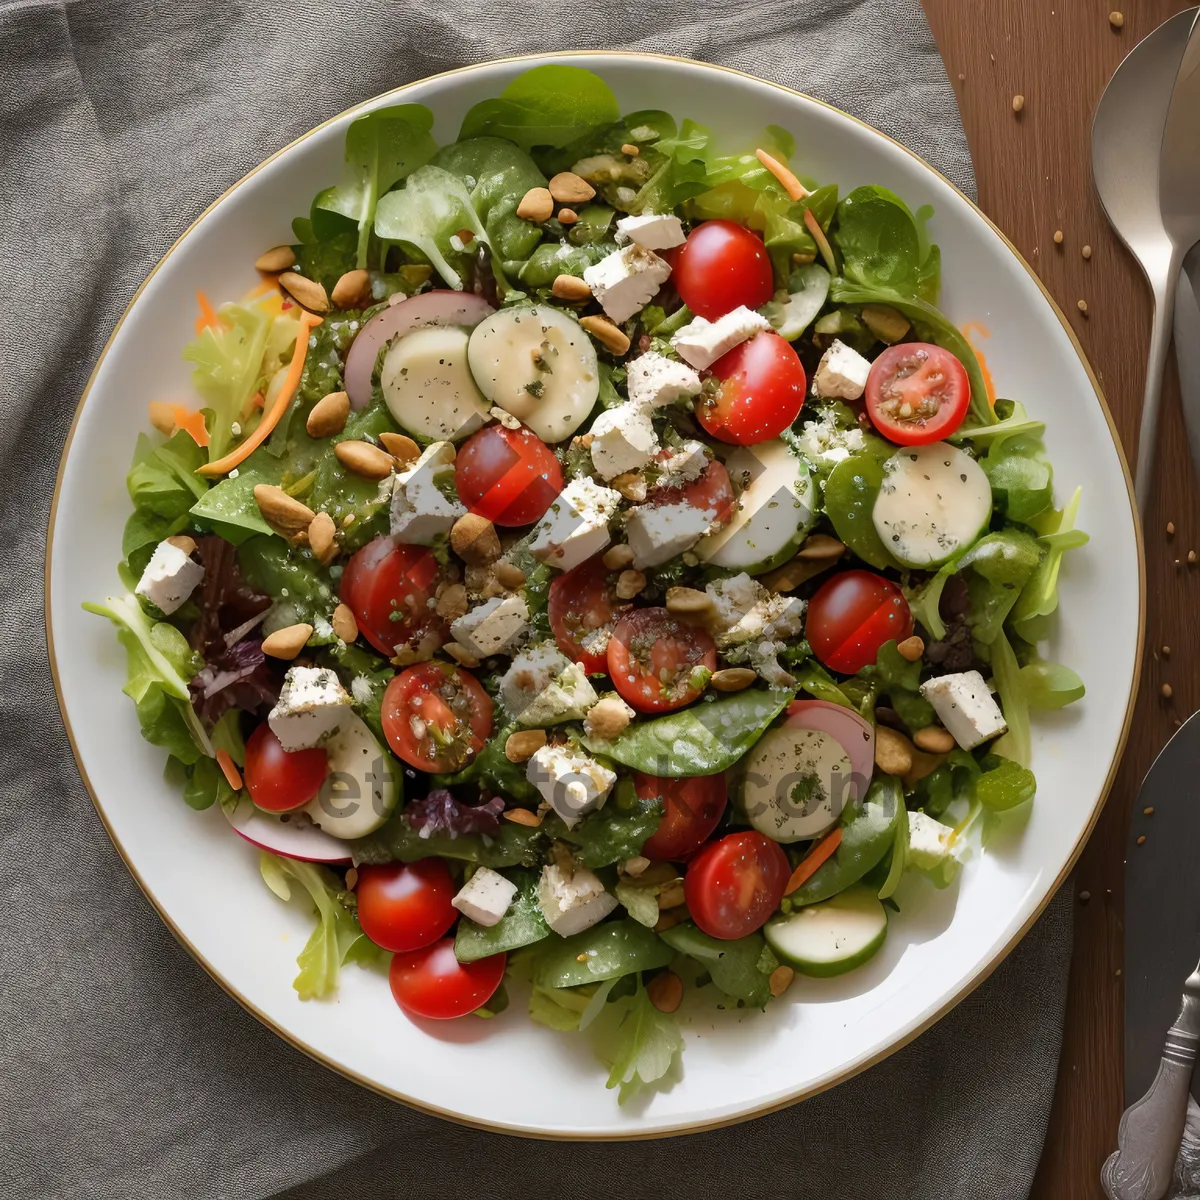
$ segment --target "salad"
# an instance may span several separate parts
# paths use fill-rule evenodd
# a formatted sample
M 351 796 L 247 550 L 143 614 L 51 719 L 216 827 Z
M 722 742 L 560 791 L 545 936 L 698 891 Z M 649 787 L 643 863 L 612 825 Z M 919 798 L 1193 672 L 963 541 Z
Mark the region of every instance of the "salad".
M 604 80 L 575 66 L 535 67 L 467 114 L 456 142 L 438 146 L 424 106 L 376 108 L 348 126 L 344 174 L 292 222 L 293 240 L 261 255 L 259 287 L 215 309 L 201 293 L 195 340 L 185 347 L 198 401 L 155 400 L 126 480 L 133 505 L 121 546 L 124 592 L 85 608 L 112 621 L 128 654 L 128 686 L 145 738 L 168 753 L 166 775 L 193 809 L 216 808 L 259 852 L 265 885 L 316 914 L 294 984 L 301 1001 L 331 996 L 346 963 L 385 972 L 401 1018 L 497 1017 L 519 994 L 534 1021 L 591 1037 L 621 1095 L 670 1077 L 684 1043 L 674 1014 L 683 1002 L 753 1010 L 876 956 L 911 887 L 947 887 L 993 826 L 1032 800 L 1030 713 L 1082 698 L 1078 676 L 1037 654 L 1054 616 L 1062 554 L 1087 540 L 1075 527 L 1079 491 L 1056 509 L 1042 426 L 1019 402 L 995 398 L 983 358 L 937 306 L 941 258 L 919 211 L 885 188 L 805 178 L 793 136 L 773 125 L 727 154 L 704 126 L 654 110 L 623 115 Z

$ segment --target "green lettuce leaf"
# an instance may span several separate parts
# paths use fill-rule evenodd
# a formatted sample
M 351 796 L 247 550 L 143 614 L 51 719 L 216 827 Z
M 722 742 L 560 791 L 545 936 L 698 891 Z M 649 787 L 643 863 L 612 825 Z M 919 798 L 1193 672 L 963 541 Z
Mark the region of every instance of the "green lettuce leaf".
M 598 1026 L 597 1052 L 610 1069 L 607 1087 L 619 1089 L 619 1103 L 625 1104 L 645 1086 L 663 1080 L 684 1050 L 683 1038 L 673 1017 L 656 1010 L 643 987 L 639 986 L 633 998 L 618 1001 L 609 1008 L 616 1011 L 612 1019 Z
M 158 542 L 187 528 L 189 508 L 207 493 L 208 485 L 194 473 L 206 460 L 205 452 L 186 431 L 180 430 L 158 447 L 146 434 L 139 434 L 126 484 L 134 509 L 126 523 L 122 539 L 122 555 L 135 575 L 140 575 Z
M 1081 488 L 1077 487 L 1071 498 L 1061 511 L 1049 511 L 1040 515 L 1031 523 L 1046 551 L 1036 571 L 1025 585 L 1010 616 L 1016 632 L 1030 642 L 1037 642 L 1038 622 L 1053 613 L 1058 605 L 1057 583 L 1063 555 L 1066 551 L 1087 544 L 1088 534 L 1074 528 L 1081 497 Z
M 994 681 L 1008 729 L 992 746 L 993 753 L 1012 760 L 1023 767 L 1028 767 L 1031 757 L 1031 733 L 1028 697 L 1022 682 L 1018 660 L 1006 635 L 1002 631 L 991 646 L 991 664 Z
M 752 1007 L 764 1007 L 770 999 L 769 977 L 778 964 L 768 952 L 764 937 L 757 932 L 735 940 L 716 940 L 690 924 L 675 926 L 659 935 L 668 946 L 700 963 L 711 977 L 715 986 L 727 995 Z
M 1031 800 L 1036 792 L 1036 778 L 1028 768 L 993 752 L 982 760 L 983 771 L 975 782 L 975 797 L 987 809 L 993 811 L 1005 811 Z

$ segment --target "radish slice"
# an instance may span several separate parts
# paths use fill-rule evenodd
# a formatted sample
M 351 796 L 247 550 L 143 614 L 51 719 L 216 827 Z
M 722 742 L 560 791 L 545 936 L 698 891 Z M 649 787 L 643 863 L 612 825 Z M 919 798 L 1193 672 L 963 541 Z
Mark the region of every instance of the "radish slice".
M 222 809 L 233 828 L 241 837 L 260 848 L 285 857 L 301 861 L 334 864 L 348 863 L 352 861 L 345 842 L 326 833 L 316 827 L 306 815 L 291 813 L 286 821 L 265 813 L 254 805 L 244 794 L 232 812 Z
M 460 326 L 472 329 L 495 311 L 485 299 L 472 293 L 444 290 L 436 290 L 412 297 L 380 311 L 365 324 L 354 339 L 347 356 L 344 373 L 344 385 L 353 409 L 363 409 L 371 400 L 371 378 L 379 351 L 396 336 L 426 326 Z
M 850 761 L 852 772 L 867 781 L 871 779 L 874 768 L 874 753 L 875 733 L 873 725 L 850 708 L 827 701 L 812 699 L 794 701 L 787 709 L 786 724 L 793 727 L 815 730 L 829 734 L 842 745 Z

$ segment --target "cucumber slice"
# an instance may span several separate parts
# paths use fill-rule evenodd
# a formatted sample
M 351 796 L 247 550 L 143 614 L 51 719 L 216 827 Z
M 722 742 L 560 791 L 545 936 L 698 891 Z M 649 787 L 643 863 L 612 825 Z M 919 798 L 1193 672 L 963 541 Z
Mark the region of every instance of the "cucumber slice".
M 782 726 L 767 732 L 746 759 L 742 785 L 742 804 L 753 827 L 774 840 L 785 844 L 816 837 L 838 822 L 844 805 L 852 798 L 852 769 L 849 757 L 840 742 L 829 733 L 816 729 Z
M 725 462 L 732 484 L 741 491 L 732 518 L 723 528 L 701 539 L 694 548 L 699 558 L 713 566 L 755 574 L 769 571 L 792 557 L 807 534 L 815 518 L 814 491 L 808 465 L 778 439 L 753 445 L 740 447 L 730 453 Z
M 771 300 L 760 310 L 778 334 L 790 342 L 799 338 L 818 314 L 826 302 L 830 285 L 830 274 L 821 264 L 812 263 L 793 271 L 788 278 L 788 295 L 783 300 Z
M 355 839 L 373 832 L 384 824 L 396 808 L 400 797 L 400 768 L 357 714 L 348 713 L 339 729 L 325 743 L 329 772 L 319 794 L 303 808 L 315 824 L 328 834 L 341 839 Z
M 599 392 L 598 358 L 593 343 L 575 319 L 547 305 L 519 305 L 500 310 L 477 325 L 470 338 L 469 363 L 477 385 L 487 399 L 519 419 L 547 444 L 565 440 L 580 427 L 594 408 Z
M 408 333 L 397 339 L 385 353 L 380 371 L 380 383 L 386 403 L 394 419 L 407 432 L 424 441 L 461 440 L 480 428 L 489 417 L 489 406 L 476 385 L 468 366 L 469 332 L 459 326 L 427 326 Z
M 942 441 L 927 445 L 902 448 L 884 463 L 884 475 L 871 516 L 882 543 L 900 564 L 915 568 L 929 568 L 944 563 L 956 553 L 972 544 L 986 528 L 992 513 L 993 501 L 989 479 L 975 460 L 963 451 Z
M 771 919 L 763 929 L 767 942 L 778 958 L 803 974 L 820 977 L 839 975 L 860 966 L 876 954 L 885 940 L 888 923 L 887 910 L 870 888 L 859 883 L 828 900 Z

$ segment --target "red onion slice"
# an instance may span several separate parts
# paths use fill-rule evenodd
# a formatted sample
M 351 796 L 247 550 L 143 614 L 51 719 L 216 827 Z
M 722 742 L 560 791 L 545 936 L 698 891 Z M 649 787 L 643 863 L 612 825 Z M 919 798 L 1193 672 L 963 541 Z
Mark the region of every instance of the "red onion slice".
M 787 709 L 786 725 L 823 732 L 836 739 L 847 753 L 853 774 L 869 782 L 873 774 L 875 733 L 874 726 L 852 709 L 835 703 L 814 699 L 793 701 Z
M 226 811 L 225 815 L 236 832 L 252 844 L 281 856 L 301 861 L 331 864 L 342 864 L 352 862 L 346 843 L 322 831 L 300 812 L 285 814 L 286 820 L 262 813 L 244 793 L 232 813 Z

